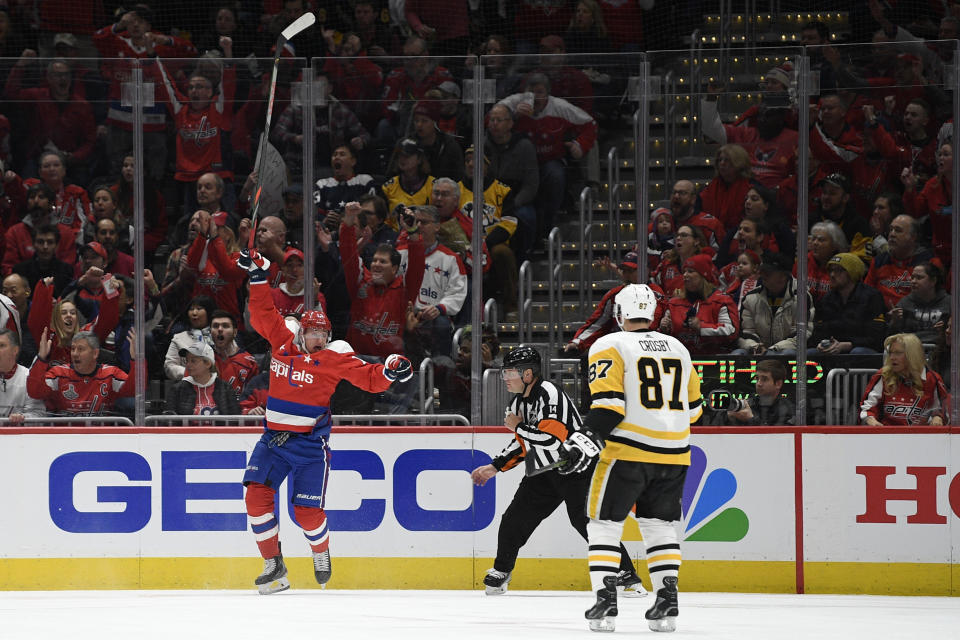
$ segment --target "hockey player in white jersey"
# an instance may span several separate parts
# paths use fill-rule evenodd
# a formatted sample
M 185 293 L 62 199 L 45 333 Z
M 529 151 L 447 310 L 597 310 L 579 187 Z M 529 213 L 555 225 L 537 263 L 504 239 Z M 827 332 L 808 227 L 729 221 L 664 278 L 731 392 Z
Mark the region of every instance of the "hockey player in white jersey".
M 575 432 L 563 443 L 570 460 L 560 473 L 577 473 L 599 458 L 592 475 L 587 501 L 590 578 L 598 601 L 584 614 L 592 631 L 614 631 L 617 612 L 616 576 L 618 559 L 612 552 L 618 546 L 625 519 L 635 504 L 656 600 L 645 616 L 653 631 L 675 631 L 678 612 L 677 582 L 681 556 L 678 533 L 684 480 L 690 463 L 689 428 L 702 414 L 700 381 L 687 350 L 676 338 L 650 329 L 658 301 L 648 285 L 636 284 L 625 287 L 616 297 L 614 313 L 623 331 L 602 336 L 590 349 L 588 377 L 592 404 L 581 431 Z

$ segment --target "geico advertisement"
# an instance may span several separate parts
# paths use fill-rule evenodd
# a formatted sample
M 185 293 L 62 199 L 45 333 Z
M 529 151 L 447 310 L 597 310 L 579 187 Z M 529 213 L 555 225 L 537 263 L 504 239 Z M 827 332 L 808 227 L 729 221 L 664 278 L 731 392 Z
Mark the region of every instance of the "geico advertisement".
M 935 563 L 952 562 L 953 549 L 960 548 L 960 437 L 943 434 L 809 435 L 803 439 L 805 560 L 810 561 L 869 561 Z
M 33 434 L 0 436 L 0 462 L 17 480 L 16 491 L 4 492 L 0 557 L 236 557 L 257 553 L 247 522 L 240 479 L 258 434 L 197 434 Z M 333 433 L 333 456 L 327 495 L 327 508 L 335 553 L 340 556 L 429 557 L 494 556 L 500 515 L 509 503 L 522 477 L 522 466 L 498 475 L 483 487 L 472 486 L 468 472 L 493 458 L 511 438 L 504 433 Z M 793 455 L 791 435 L 694 435 L 691 466 L 684 493 L 684 555 L 692 559 L 791 560 L 794 548 Z M 582 558 L 585 545 L 569 524 L 562 506 L 539 528 L 521 554 L 525 557 Z M 307 555 L 307 545 L 294 522 L 286 484 L 279 490 L 281 534 L 286 556 Z M 629 518 L 623 534 L 626 542 L 640 540 L 635 521 Z

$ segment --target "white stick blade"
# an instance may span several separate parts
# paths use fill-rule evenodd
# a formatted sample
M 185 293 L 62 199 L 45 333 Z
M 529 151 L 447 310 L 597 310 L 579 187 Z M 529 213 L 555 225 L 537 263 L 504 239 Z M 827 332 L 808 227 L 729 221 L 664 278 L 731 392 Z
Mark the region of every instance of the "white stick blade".
M 282 37 L 290 41 L 295 36 L 315 23 L 316 19 L 315 15 L 311 12 L 307 12 L 302 15 L 281 32 Z

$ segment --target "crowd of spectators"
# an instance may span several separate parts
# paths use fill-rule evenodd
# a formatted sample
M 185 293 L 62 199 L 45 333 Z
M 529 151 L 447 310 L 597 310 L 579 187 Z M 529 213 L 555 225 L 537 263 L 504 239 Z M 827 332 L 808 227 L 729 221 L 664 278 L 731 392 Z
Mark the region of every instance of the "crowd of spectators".
M 290 317 L 316 305 L 328 312 L 335 334 L 371 362 L 398 351 L 452 373 L 463 372 L 464 342 L 453 335 L 470 322 L 474 281 L 498 304 L 501 320 L 517 320 L 517 265 L 543 251 L 545 238 L 589 178 L 588 156 L 597 156 L 601 124 L 628 128 L 627 73 L 603 56 L 675 44 L 688 19 L 651 1 L 593 0 L 501 3 L 407 0 L 400 15 L 379 0 L 135 4 L 121 8 L 102 0 L 43 0 L 33 15 L 22 2 L 0 3 L 0 43 L 10 59 L 1 67 L 0 136 L 3 294 L 0 317 L 19 365 L 30 368 L 25 395 L 65 413 L 128 412 L 133 379 L 142 374 L 167 386 L 165 410 L 176 414 L 260 413 L 266 344 L 247 327 L 245 273 L 234 262 L 249 240 L 270 262 L 275 305 Z M 702 190 L 685 178 L 670 186 L 668 202 L 652 214 L 648 243 L 619 264 L 625 282 L 636 281 L 637 262 L 645 259 L 663 304 L 653 325 L 678 337 L 694 354 L 797 355 L 797 300 L 807 297 L 810 357 L 881 353 L 886 335 L 915 333 L 929 353 L 943 346 L 949 317 L 953 129 L 943 83 L 946 49 L 907 30 L 878 0 L 869 0 L 867 12 L 852 12 L 855 32 L 867 23 L 877 55 L 859 58 L 836 50 L 823 23 L 804 24 L 800 37 L 820 75 L 820 93 L 810 105 L 796 104 L 796 72 L 788 62 L 765 71 L 762 101 L 729 122 L 716 100 L 722 88 L 691 104 L 709 141 L 717 144 L 714 178 Z M 282 204 L 249 220 L 260 177 L 255 169 L 275 53 L 281 54 L 272 127 L 264 134 L 286 164 Z M 404 412 L 411 407 L 413 383 L 375 398 L 344 387 L 339 410 Z M 462 100 L 479 54 L 495 93 L 485 108 L 483 139 L 474 140 L 472 106 Z M 133 60 L 141 63 L 150 96 L 141 116 L 146 154 L 132 156 L 134 116 L 129 94 Z M 317 13 L 318 26 L 277 53 L 271 50 L 280 30 L 307 10 Z M 585 352 L 609 312 L 600 309 L 564 350 Z M 146 362 L 141 372 L 134 363 L 133 309 L 144 308 Z M 304 104 L 292 83 L 315 81 L 314 132 L 304 132 Z M 133 228 L 133 177 L 143 163 L 145 227 Z M 809 233 L 807 292 L 797 284 L 796 234 Z M 808 180 L 810 228 L 796 228 L 797 179 Z M 957 37 L 957 6 L 950 2 L 935 18 L 940 38 Z M 303 193 L 304 135 L 313 136 L 313 193 Z M 811 173 L 797 176 L 797 147 L 809 144 Z M 473 211 L 474 167 L 481 168 L 483 211 Z M 149 269 L 136 274 L 132 256 L 139 241 Z M 480 215 L 481 255 L 473 255 L 474 218 Z M 317 228 L 304 230 L 304 207 L 315 207 Z M 810 109 L 810 131 L 798 131 L 800 109 Z M 880 54 L 888 41 L 905 43 L 892 58 Z M 10 416 L 34 415 L 36 407 L 16 406 Z M 142 278 L 147 296 L 134 300 L 135 280 Z M 315 273 L 303 272 L 310 253 Z

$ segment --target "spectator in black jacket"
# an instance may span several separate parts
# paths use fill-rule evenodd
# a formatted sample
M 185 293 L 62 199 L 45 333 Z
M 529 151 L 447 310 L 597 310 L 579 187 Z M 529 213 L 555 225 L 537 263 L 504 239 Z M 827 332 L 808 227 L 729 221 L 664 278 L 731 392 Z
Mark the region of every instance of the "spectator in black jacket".
M 35 287 L 37 282 L 46 277 L 53 277 L 54 297 L 59 297 L 74 278 L 74 267 L 58 259 L 56 255 L 56 250 L 60 241 L 60 231 L 56 225 L 47 224 L 39 227 L 35 233 L 34 244 L 35 254 L 30 258 L 13 266 L 13 272 L 21 275 L 26 278 L 31 289 Z
M 782 387 L 788 371 L 783 363 L 777 360 L 763 360 L 756 364 L 756 393 L 749 396 L 741 408 L 725 412 L 726 425 L 777 426 L 794 424 L 796 409 L 794 402 L 782 395 Z
M 186 358 L 186 369 L 184 378 L 175 384 L 166 402 L 168 408 L 165 413 L 177 415 L 237 415 L 241 413 L 235 392 L 228 383 L 217 376 L 214 350 L 206 341 L 194 341 L 186 347 L 180 350 L 180 356 Z
M 536 223 L 536 213 L 535 202 L 539 187 L 539 167 L 537 162 L 536 149 L 530 139 L 513 131 L 514 115 L 510 108 L 502 104 L 497 104 L 490 109 L 487 121 L 488 134 L 484 146 L 484 152 L 489 163 L 487 167 L 487 175 L 509 186 L 513 197 L 514 213 L 520 224 L 519 231 L 525 250 L 533 243 Z
M 913 267 L 911 275 L 911 292 L 900 300 L 888 315 L 889 333 L 913 333 L 925 344 L 936 344 L 943 332 L 951 313 L 951 297 L 944 288 L 945 284 L 945 275 L 939 265 L 932 262 L 925 262 Z
M 463 151 L 455 138 L 449 134 L 440 130 L 437 124 L 441 117 L 441 101 L 437 99 L 424 98 L 415 105 L 412 122 L 416 140 L 423 149 L 430 166 L 432 175 L 437 178 L 446 177 L 456 182 L 462 180 L 464 167 Z
M 815 357 L 848 353 L 854 355 L 879 353 L 886 330 L 884 315 L 885 307 L 881 294 L 875 289 L 861 282 L 866 267 L 861 259 L 852 253 L 838 253 L 828 261 L 827 268 L 830 279 L 830 291 L 824 295 L 816 305 L 814 330 L 810 340 L 809 357 Z

